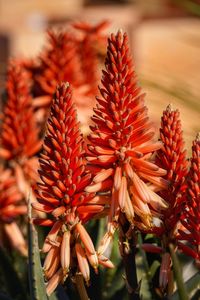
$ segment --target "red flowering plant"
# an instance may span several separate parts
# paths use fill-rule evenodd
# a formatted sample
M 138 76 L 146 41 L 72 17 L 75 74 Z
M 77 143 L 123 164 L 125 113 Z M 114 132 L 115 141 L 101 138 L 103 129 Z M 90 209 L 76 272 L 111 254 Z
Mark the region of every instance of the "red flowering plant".
M 164 292 L 167 286 L 167 285 L 172 278 L 171 273 L 171 257 L 169 247 L 169 243 L 175 244 L 177 232 L 180 225 L 180 216 L 184 202 L 186 186 L 186 179 L 188 172 L 188 161 L 186 157 L 186 150 L 184 150 L 184 144 L 182 128 L 180 118 L 180 114 L 178 110 L 173 110 L 171 105 L 168 105 L 161 118 L 160 139 L 163 143 L 163 147 L 157 151 L 156 161 L 159 166 L 167 170 L 167 173 L 164 178 L 169 182 L 168 189 L 160 191 L 159 193 L 168 204 L 168 208 L 163 211 L 161 218 L 162 222 L 159 227 L 155 227 L 151 230 L 156 233 L 161 238 L 161 248 L 157 247 L 162 255 L 162 259 L 159 280 L 159 286 Z M 144 244 L 144 248 L 148 251 L 148 247 Z M 156 245 L 154 250 L 156 252 Z
M 79 41 L 78 46 L 79 44 L 78 50 L 81 64 L 81 68 L 83 76 L 84 83 L 88 88 L 87 94 L 94 96 L 97 92 L 97 88 L 99 77 L 99 67 L 98 69 L 99 61 L 98 57 L 105 47 L 107 36 L 103 35 L 102 32 L 108 25 L 108 21 L 103 21 L 95 25 L 85 22 L 78 22 L 73 24 L 74 28 L 79 30 L 82 34 Z
M 26 191 L 26 188 L 22 186 L 24 181 L 24 186 L 26 180 L 31 183 L 35 183 L 37 176 L 36 170 L 37 168 L 37 159 L 34 155 L 40 150 L 42 142 L 39 136 L 39 129 L 37 126 L 32 104 L 32 99 L 30 93 L 29 81 L 25 70 L 18 65 L 17 63 L 11 62 L 8 69 L 7 82 L 7 86 L 6 90 L 7 94 L 7 99 L 4 108 L 1 122 L 0 145 L 0 157 L 4 160 L 4 164 L 15 171 L 20 188 L 22 192 Z
M 27 256 L 27 248 L 26 243 L 18 224 L 17 225 L 17 220 L 20 215 L 26 214 L 27 210 L 27 206 L 23 202 L 23 197 L 16 184 L 16 179 L 12 175 L 10 169 L 3 169 L 1 166 L 0 173 L 0 238 L 0 246 L 5 247 L 8 245 L 17 250 L 23 255 Z
M 60 283 L 67 287 L 67 297 L 75 299 L 71 282 L 75 283 L 81 299 L 96 299 L 106 300 L 125 299 L 125 286 L 131 299 L 162 299 L 176 296 L 172 271 L 175 276 L 180 299 L 188 299 L 187 293 L 177 261 L 180 252 L 192 256 L 199 266 L 200 255 L 199 222 L 199 184 L 200 180 L 199 135 L 193 143 L 190 171 L 188 171 L 189 162 L 186 157 L 179 113 L 170 106 L 164 111 L 161 121 L 160 140 L 156 139 L 155 125 L 149 119 L 144 94 L 139 87 L 132 58 L 130 54 L 127 35 L 118 30 L 116 35 L 112 34 L 108 40 L 106 59 L 96 104 L 88 138 L 84 140 L 77 117 L 82 121 L 85 117 L 84 107 L 93 103 L 92 95 L 97 92 L 99 47 L 104 44 L 105 38 L 102 32 L 108 22 L 91 25 L 85 22 L 74 23 L 71 31 L 48 31 L 49 44 L 34 61 L 14 61 L 9 68 L 6 95 L 1 122 L 0 143 L 0 156 L 1 160 L 0 177 L 0 262 L 2 262 L 2 250 L 8 243 L 26 255 L 27 249 L 22 233 L 26 224 L 26 197 L 32 184 L 37 201 L 30 200 L 34 211 L 29 223 L 29 258 L 31 295 L 37 299 L 47 300 Z M 33 224 L 37 226 L 40 239 L 44 236 L 40 258 L 36 235 Z M 63 300 L 61 285 L 53 296 Z M 96 275 L 99 265 L 106 267 Z M 31 297 L 20 292 L 24 300 Z M 0 282 L 7 268 L 2 273 L 0 267 Z M 11 291 L 9 298 L 15 297 L 15 292 Z M 40 259 L 42 260 L 43 274 L 40 267 Z M 44 135 L 43 146 L 41 151 L 42 135 Z M 144 274 L 140 277 L 141 265 Z M 13 255 L 12 265 L 16 268 Z M 45 280 L 45 288 L 43 285 L 42 274 Z M 105 217 L 105 223 L 98 220 Z M 146 242 L 149 237 L 153 243 Z M 160 265 L 159 275 L 156 271 Z M 145 296 L 146 290 L 150 296 Z M 78 115 L 75 107 L 77 103 Z M 156 254 L 156 261 L 152 261 Z M 90 264 L 94 270 L 90 270 Z
M 45 118 L 48 114 L 48 109 L 51 103 L 52 96 L 58 83 L 62 81 L 68 81 L 73 87 L 77 108 L 84 112 L 80 114 L 82 124 L 87 124 L 89 116 L 88 115 L 89 106 L 93 104 L 93 96 L 97 89 L 97 82 L 99 78 L 99 67 L 98 50 L 93 46 L 96 44 L 103 46 L 106 41 L 106 36 L 102 35 L 101 31 L 109 24 L 105 21 L 93 26 L 89 23 L 81 22 L 73 24 L 73 28 L 57 30 L 48 30 L 48 45 L 43 50 L 36 60 L 25 61 L 21 64 L 25 67 L 32 78 L 32 92 L 35 98 L 33 104 L 37 112 L 37 118 L 40 123 L 44 123 Z M 74 28 L 78 29 L 82 34 L 78 33 Z
M 95 114 L 92 118 L 94 125 L 90 127 L 92 132 L 88 138 L 90 142 L 88 147 L 90 152 L 87 157 L 88 163 L 88 168 L 93 172 L 94 176 L 92 184 L 85 190 L 89 192 L 104 192 L 109 191 L 110 203 L 110 209 L 108 223 L 108 233 L 112 232 L 111 228 L 117 223 L 121 212 L 125 213 L 127 220 L 141 229 L 151 228 L 152 224 L 152 216 L 157 216 L 157 212 L 167 207 L 163 199 L 153 191 L 156 190 L 167 188 L 168 184 L 161 176 L 165 175 L 166 171 L 160 168 L 151 161 L 151 154 L 162 146 L 162 144 L 153 140 L 154 134 L 154 130 L 152 124 L 149 120 L 147 113 L 147 109 L 144 103 L 144 96 L 137 84 L 128 46 L 128 38 L 119 31 L 115 37 L 113 33 L 108 41 L 108 47 L 105 65 L 107 70 L 103 72 L 102 83 L 103 87 L 99 87 L 102 98 L 97 97 L 97 104 L 94 110 Z
M 17 225 L 17 221 L 21 215 L 26 215 L 27 210 L 25 198 L 27 197 L 30 189 L 30 185 L 35 183 L 37 179 L 37 161 L 36 153 L 40 150 L 41 142 L 31 102 L 32 99 L 29 90 L 28 78 L 26 73 L 15 60 L 10 64 L 8 69 L 6 91 L 6 101 L 3 108 L 3 112 L 1 120 L 0 145 L 1 171 L 0 170 L 1 184 L 1 195 L 0 199 L 1 215 L 1 226 L 9 238 L 13 247 L 19 250 L 23 255 L 27 255 L 26 244 L 21 232 L 24 225 L 20 226 Z
M 92 132 L 89 136 L 88 168 L 93 174 L 92 184 L 84 189 L 88 192 L 106 193 L 107 197 L 109 197 L 110 207 L 107 230 L 98 250 L 99 254 L 103 254 L 112 239 L 115 229 L 119 226 L 124 239 L 133 239 L 135 227 L 141 230 L 147 230 L 153 228 L 153 217 L 159 217 L 161 213 L 167 206 L 166 202 L 155 192 L 168 188 L 168 182 L 161 177 L 166 174 L 166 171 L 155 164 L 152 156 L 153 152 L 161 148 L 162 143 L 154 140 L 154 129 L 152 124 L 149 120 L 146 107 L 144 103 L 144 95 L 138 85 L 129 50 L 127 35 L 119 31 L 116 36 L 113 33 L 108 40 L 107 54 L 105 64 L 106 69 L 103 73 L 100 90 L 101 97 L 97 97 L 97 104 L 94 110 L 95 114 L 92 118 L 94 125 L 90 127 Z M 126 249 L 124 249 L 125 241 L 121 240 L 121 253 L 126 262 Z M 131 243 L 130 252 L 134 252 L 134 245 L 135 241 L 128 241 Z M 127 270 L 129 277 L 133 277 L 134 271 Z M 127 278 L 129 285 L 132 280 L 131 278 Z M 132 286 L 133 290 L 137 286 Z M 137 284 L 132 282 L 133 285 Z
M 199 223 L 200 217 L 200 134 L 198 134 L 196 138 L 193 142 L 192 149 L 192 155 L 190 169 L 188 176 L 187 185 L 186 203 L 182 212 L 180 220 L 183 227 L 179 229 L 179 234 L 177 235 L 177 239 L 182 241 L 178 243 L 179 248 L 187 255 L 191 256 L 195 259 L 198 266 L 200 265 L 200 221 Z M 188 243 L 184 243 L 184 241 Z
M 100 212 L 104 209 L 104 205 L 96 204 L 97 199 L 93 193 L 88 193 L 84 191 L 85 187 L 91 182 L 91 174 L 86 171 L 84 144 L 79 128 L 79 124 L 77 120 L 76 111 L 72 100 L 71 89 L 67 82 L 58 86 L 51 108 L 50 115 L 47 124 L 47 130 L 44 141 L 43 147 L 43 151 L 40 157 L 40 168 L 39 172 L 41 180 L 36 191 L 38 201 L 32 204 L 35 209 L 46 213 L 51 218 L 41 219 L 35 219 L 33 223 L 45 226 L 50 226 L 51 229 L 45 239 L 42 251 L 47 254 L 43 266 L 45 277 L 48 282 L 47 287 L 47 293 L 49 296 L 60 282 L 64 282 L 68 275 L 74 276 L 78 268 L 87 283 L 90 277 L 88 261 L 96 271 L 99 263 L 109 267 L 113 266 L 111 262 L 103 256 L 98 256 L 94 248 L 92 241 L 83 224 L 93 216 Z

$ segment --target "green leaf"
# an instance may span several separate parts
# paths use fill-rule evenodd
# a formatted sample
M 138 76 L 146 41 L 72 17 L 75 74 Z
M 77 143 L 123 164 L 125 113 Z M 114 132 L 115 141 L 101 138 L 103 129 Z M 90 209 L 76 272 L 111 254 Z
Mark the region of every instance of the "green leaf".
M 173 244 L 170 244 L 169 247 L 172 260 L 173 264 L 173 272 L 176 280 L 178 291 L 178 295 L 179 293 L 180 300 L 189 300 L 189 299 L 186 287 L 183 281 L 182 274 L 181 266 L 179 262 L 178 258 L 174 249 L 174 248 Z
M 31 215 L 31 211 L 30 202 L 29 205 L 29 214 L 28 231 L 29 253 L 29 280 L 31 295 L 31 299 L 34 300 L 56 300 L 57 298 L 54 293 L 49 297 L 47 296 L 46 291 L 41 263 L 39 250 L 38 243 L 38 235 L 36 230 L 33 224 L 32 225 Z
M 0 248 L 0 258 L 1 272 L 3 276 L 6 289 L 10 296 L 15 298 L 17 300 L 23 300 L 27 299 L 26 295 L 23 288 L 22 284 L 19 277 L 15 270 L 11 261 L 7 254 Z
M 150 279 L 154 279 L 153 278 L 156 272 L 160 265 L 160 262 L 158 260 L 154 260 L 149 270 Z

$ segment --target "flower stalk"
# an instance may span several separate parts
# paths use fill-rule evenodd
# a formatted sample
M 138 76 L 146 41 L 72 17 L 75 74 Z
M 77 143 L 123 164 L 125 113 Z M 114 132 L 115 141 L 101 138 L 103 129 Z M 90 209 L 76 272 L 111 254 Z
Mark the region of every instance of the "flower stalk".
M 175 251 L 173 244 L 169 244 L 169 248 L 173 264 L 173 270 L 177 285 L 179 297 L 180 297 L 180 300 L 189 300 L 189 298 L 186 289 L 183 279 L 182 274 L 181 267 L 176 254 Z

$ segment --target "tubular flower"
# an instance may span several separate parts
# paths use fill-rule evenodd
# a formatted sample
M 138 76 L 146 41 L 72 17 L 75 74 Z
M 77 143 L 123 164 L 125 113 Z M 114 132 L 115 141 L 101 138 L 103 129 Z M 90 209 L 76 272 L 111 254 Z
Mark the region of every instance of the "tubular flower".
M 15 178 L 11 174 L 11 170 L 3 170 L 1 167 L 0 174 L 0 230 L 5 233 L 11 245 L 14 248 L 19 251 L 24 255 L 27 255 L 27 250 L 25 241 L 21 232 L 16 222 L 16 218 L 27 213 L 27 207 L 22 202 L 23 196 L 18 190 Z M 0 243 L 3 244 L 3 239 Z
M 160 168 L 151 161 L 151 154 L 162 146 L 161 142 L 153 142 L 154 131 L 147 115 L 147 109 L 144 103 L 144 94 L 141 94 L 141 90 L 137 85 L 135 74 L 128 48 L 128 39 L 126 33 L 123 36 L 120 30 L 115 37 L 113 33 L 108 40 L 107 56 L 105 63 L 106 70 L 103 72 L 102 83 L 103 87 L 100 87 L 101 98 L 97 98 L 97 104 L 94 110 L 95 114 L 92 119 L 95 124 L 91 128 L 92 132 L 88 138 L 90 142 L 89 148 L 88 161 L 88 168 L 93 172 L 94 176 L 92 184 L 85 189 L 88 192 L 99 192 L 110 193 L 111 200 L 110 201 L 109 226 L 118 222 L 120 212 L 124 212 L 129 222 L 136 225 L 142 229 L 152 228 L 152 216 L 157 215 L 157 212 L 167 207 L 162 198 L 157 195 L 153 190 L 159 190 L 167 187 L 167 181 L 160 177 L 166 174 L 165 170 Z M 107 244 L 110 238 L 108 233 L 104 238 L 104 243 Z
M 102 49 L 104 49 L 106 38 L 101 32 L 108 26 L 108 21 L 102 21 L 96 25 L 92 25 L 88 23 L 84 22 L 74 23 L 73 26 L 82 32 L 83 36 L 79 43 L 79 52 L 81 64 L 84 79 L 84 83 L 89 87 L 88 94 L 94 95 L 97 91 L 97 84 L 99 79 L 98 66 L 98 52 Z
M 93 193 L 88 193 L 84 191 L 86 187 L 91 181 L 91 174 L 85 171 L 85 156 L 83 140 L 79 130 L 79 124 L 77 121 L 76 111 L 72 102 L 70 86 L 66 83 L 62 83 L 57 89 L 52 104 L 49 118 L 47 124 L 47 129 L 40 161 L 40 168 L 39 172 L 41 180 L 36 191 L 38 202 L 32 204 L 35 209 L 46 213 L 50 218 L 42 219 L 35 219 L 34 223 L 39 225 L 52 227 L 45 240 L 42 251 L 47 254 L 43 267 L 45 276 L 48 282 L 47 287 L 47 294 L 51 294 L 56 287 L 58 283 L 65 280 L 69 274 L 74 276 L 74 267 L 77 261 L 79 270 L 87 282 L 89 281 L 89 262 L 96 270 L 102 258 L 98 259 L 91 238 L 82 224 L 104 209 L 106 199 L 99 197 L 99 201 L 95 198 Z
M 12 165 L 20 165 L 24 170 L 27 169 L 26 175 L 29 180 L 36 180 L 36 174 L 34 170 L 37 165 L 37 159 L 33 156 L 41 149 L 41 141 L 39 138 L 39 130 L 36 125 L 35 117 L 31 103 L 31 100 L 26 72 L 18 65 L 14 65 L 11 63 L 8 70 L 7 87 L 7 101 L 4 108 L 4 113 L 2 118 L 0 144 L 1 142 L 0 153 L 0 157 L 7 160 Z
M 157 153 L 157 164 L 162 168 L 166 169 L 167 173 L 165 177 L 170 183 L 168 189 L 160 192 L 160 194 L 170 206 L 163 213 L 163 233 L 167 234 L 168 238 L 173 238 L 173 231 L 176 230 L 176 227 L 179 221 L 180 212 L 182 208 L 182 203 L 184 198 L 186 187 L 186 178 L 188 171 L 188 162 L 186 156 L 186 150 L 184 150 L 184 143 L 182 134 L 182 130 L 180 118 L 180 114 L 178 110 L 173 110 L 170 104 L 163 113 L 161 120 L 160 138 L 164 146 Z
M 42 98 L 41 106 L 45 106 L 50 104 L 52 96 L 55 90 L 58 83 L 62 81 L 69 81 L 74 86 L 79 86 L 80 82 L 82 82 L 78 55 L 77 54 L 77 45 L 75 39 L 72 34 L 64 31 L 59 32 L 49 31 L 47 32 L 49 41 L 48 44 L 48 48 L 43 51 L 39 58 L 39 63 L 38 74 L 35 74 L 35 79 L 38 84 L 38 87 L 35 87 L 35 92 L 39 95 L 49 95 L 49 98 Z
M 179 243 L 179 247 L 185 254 L 193 257 L 200 264 L 200 222 L 199 224 L 200 216 L 200 135 L 199 133 L 193 143 L 192 150 L 192 154 L 191 163 L 188 182 L 187 191 L 187 199 L 186 203 L 185 208 L 181 216 L 181 222 L 183 226 L 183 229 L 180 229 L 178 239 L 188 242 L 189 246 L 180 242 Z

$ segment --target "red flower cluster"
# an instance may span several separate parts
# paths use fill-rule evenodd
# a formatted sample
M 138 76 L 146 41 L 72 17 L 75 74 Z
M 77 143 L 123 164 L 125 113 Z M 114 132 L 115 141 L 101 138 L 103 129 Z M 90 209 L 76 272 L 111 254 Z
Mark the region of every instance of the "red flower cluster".
M 27 210 L 27 206 L 21 201 L 23 198 L 22 194 L 18 190 L 15 178 L 12 175 L 10 170 L 3 170 L 1 167 L 0 172 L 0 231 L 6 234 L 6 236 L 13 247 L 18 250 L 24 255 L 27 255 L 27 250 L 25 241 L 19 228 L 16 222 L 16 219 L 18 216 L 26 214 Z M 4 240 L 2 240 L 0 245 L 4 245 Z
M 97 104 L 94 110 L 95 114 L 92 118 L 94 124 L 91 128 L 92 132 L 88 138 L 90 141 L 88 159 L 88 168 L 92 171 L 94 176 L 92 184 L 86 188 L 87 192 L 107 193 L 110 198 L 110 210 L 108 220 L 108 232 L 102 242 L 99 252 L 103 252 L 109 241 L 118 222 L 120 212 L 124 212 L 128 221 L 141 229 L 148 229 L 152 227 L 152 216 L 158 216 L 160 211 L 166 208 L 166 203 L 155 191 L 161 190 L 167 188 L 168 184 L 166 180 L 161 177 L 167 172 L 152 162 L 152 153 L 157 150 L 162 146 L 161 142 L 153 142 L 154 130 L 147 114 L 147 109 L 144 103 L 144 94 L 141 94 L 141 90 L 137 85 L 136 77 L 129 51 L 128 38 L 126 34 L 122 35 L 120 30 L 115 37 L 112 33 L 108 41 L 107 54 L 105 64 L 106 69 L 103 73 L 102 82 L 103 87 L 99 87 L 102 98 L 97 98 Z
M 7 85 L 7 101 L 4 108 L 1 127 L 0 146 L 0 157 L 10 162 L 10 167 L 17 165 L 19 165 L 27 170 L 26 174 L 27 178 L 35 180 L 36 178 L 37 159 L 33 157 L 41 148 L 41 141 L 39 138 L 39 130 L 37 127 L 32 105 L 32 101 L 29 90 L 27 75 L 26 73 L 19 65 L 11 63 L 8 70 Z
M 157 153 L 157 164 L 168 171 L 165 177 L 169 182 L 169 186 L 167 190 L 161 191 L 160 194 L 165 200 L 169 206 L 163 213 L 163 224 L 162 233 L 166 233 L 168 239 L 174 239 L 174 232 L 177 228 L 177 225 L 179 221 L 179 217 L 181 212 L 183 200 L 186 188 L 186 179 L 188 171 L 188 162 L 186 156 L 186 152 L 184 149 L 183 133 L 181 127 L 180 114 L 178 110 L 173 110 L 170 104 L 163 113 L 161 121 L 160 138 L 164 146 Z
M 199 223 L 200 217 L 200 135 L 199 133 L 193 143 L 192 149 L 191 168 L 190 166 L 189 178 L 187 184 L 188 185 L 187 190 L 187 198 L 185 208 L 181 216 L 181 222 L 184 228 L 179 230 L 179 235 L 177 238 L 188 243 L 189 244 L 185 244 L 180 242 L 178 244 L 180 249 L 188 255 L 192 256 L 200 264 L 200 221 Z
M 103 36 L 102 32 L 108 25 L 108 21 L 103 21 L 98 24 L 93 26 L 89 23 L 81 22 L 73 24 L 74 28 L 75 28 L 81 31 L 83 36 L 81 37 L 80 44 L 78 49 L 80 57 L 81 65 L 81 69 L 83 74 L 84 82 L 88 87 L 88 94 L 94 95 L 97 91 L 97 87 L 99 78 L 98 73 L 98 55 L 102 48 L 104 48 L 107 37 Z
M 55 95 L 51 108 L 50 115 L 47 124 L 47 131 L 40 160 L 40 168 L 39 172 L 41 180 L 36 191 L 38 202 L 32 204 L 36 210 L 46 212 L 50 218 L 42 219 L 35 219 L 33 223 L 52 227 L 45 240 L 42 251 L 47 254 L 44 264 L 44 270 L 45 276 L 48 281 L 47 290 L 47 294 L 51 294 L 59 282 L 65 280 L 76 264 L 76 259 L 78 262 L 79 269 L 87 282 L 89 279 L 89 270 L 88 261 L 96 269 L 99 263 L 104 265 L 113 266 L 105 257 L 97 257 L 92 241 L 87 232 L 82 224 L 96 214 L 104 210 L 104 205 L 96 204 L 96 198 L 94 194 L 83 191 L 91 181 L 91 174 L 85 170 L 85 156 L 83 140 L 80 132 L 75 109 L 72 99 L 70 86 L 66 83 L 62 83 L 57 89 Z
M 49 29 L 48 34 L 49 41 L 48 44 L 48 48 L 44 50 L 41 54 L 39 58 L 39 62 L 38 71 L 36 75 L 35 74 L 35 79 L 41 90 L 40 93 L 42 95 L 50 95 L 50 102 L 52 96 L 55 91 L 57 84 L 62 81 L 69 81 L 73 86 L 77 86 L 82 82 L 80 66 L 80 62 L 77 56 L 77 44 L 73 34 L 65 31 L 58 32 L 50 31 Z M 40 92 L 36 90 L 37 93 Z

